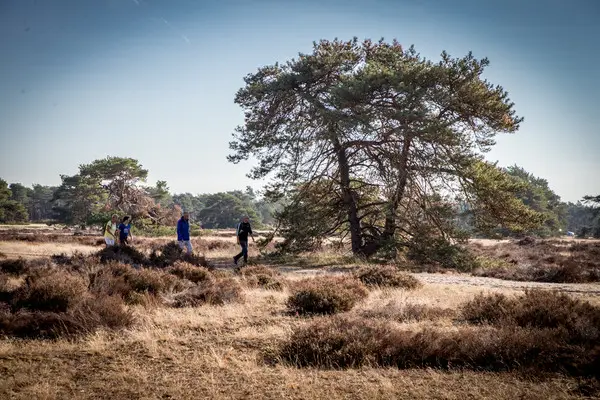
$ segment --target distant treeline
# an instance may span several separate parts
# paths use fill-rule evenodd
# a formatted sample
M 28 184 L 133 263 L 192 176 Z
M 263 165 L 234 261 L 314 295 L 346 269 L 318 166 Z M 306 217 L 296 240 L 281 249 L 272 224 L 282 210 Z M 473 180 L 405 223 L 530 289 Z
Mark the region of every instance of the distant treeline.
M 174 225 L 183 210 L 190 212 L 193 223 L 207 229 L 233 228 L 242 215 L 248 215 L 258 229 L 274 223 L 274 215 L 277 205 L 268 202 L 261 198 L 249 187 L 244 190 L 194 195 L 190 193 L 171 194 L 166 182 L 160 181 L 154 186 L 145 184 L 148 171 L 142 168 L 137 160 L 117 157 L 109 157 L 80 167 L 79 174 L 72 176 L 61 175 L 62 184 L 58 186 L 45 186 L 36 184 L 29 188 L 19 183 L 8 183 L 0 178 L 0 223 L 44 222 L 86 226 L 102 224 L 112 213 L 132 215 L 137 227 L 148 229 Z
M 0 178 L 0 223 L 47 222 L 86 226 L 99 225 L 110 218 L 111 213 L 127 214 L 133 216 L 137 228 L 149 232 L 161 233 L 161 228 L 173 226 L 183 210 L 190 212 L 194 225 L 207 229 L 234 228 L 242 215 L 248 215 L 257 228 L 270 227 L 276 224 L 277 212 L 284 209 L 285 200 L 271 202 L 255 193 L 251 187 L 242 190 L 196 195 L 189 193 L 171 194 L 165 181 L 159 181 L 153 186 L 145 184 L 148 171 L 142 168 L 138 161 L 130 158 L 108 157 L 80 167 L 80 172 L 73 176 L 61 175 L 62 182 L 61 186 L 46 186 L 37 184 L 27 187 L 19 183 L 8 183 Z M 507 174 L 525 184 L 518 196 L 523 203 L 535 211 L 544 215 L 544 223 L 537 229 L 529 233 L 541 236 L 558 236 L 570 231 L 582 237 L 600 237 L 600 209 L 596 205 L 596 198 L 590 197 L 576 203 L 564 202 L 550 189 L 547 180 L 536 177 L 519 167 L 514 166 L 504 169 Z M 457 199 L 454 219 L 459 228 L 476 236 L 468 204 Z M 496 236 L 511 236 L 511 230 L 500 228 L 495 232 Z

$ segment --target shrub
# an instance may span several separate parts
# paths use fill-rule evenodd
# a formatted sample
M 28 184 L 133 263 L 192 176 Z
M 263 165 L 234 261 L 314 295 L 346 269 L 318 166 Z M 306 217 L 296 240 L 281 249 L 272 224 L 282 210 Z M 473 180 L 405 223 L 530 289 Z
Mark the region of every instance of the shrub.
M 274 290 L 279 291 L 283 290 L 286 285 L 284 280 L 278 271 L 261 265 L 255 266 L 244 266 L 236 271 L 242 276 L 244 282 L 247 286 L 252 288 L 259 287 L 268 290 Z
M 125 308 L 122 298 L 112 296 L 97 296 L 94 298 L 89 298 L 84 301 L 69 314 L 88 332 L 92 332 L 99 328 L 115 330 L 130 327 L 135 321 L 133 313 Z
M 334 316 L 318 318 L 309 324 L 295 329 L 289 339 L 279 349 L 279 358 L 300 367 L 343 368 L 354 368 L 377 363 L 378 354 L 382 348 L 382 339 L 390 333 L 387 323 L 375 320 Z
M 0 273 L 0 303 L 10 303 L 12 300 L 14 289 L 11 287 L 9 278 L 8 274 Z
M 412 238 L 409 244 L 409 248 L 407 254 L 408 259 L 420 265 L 430 265 L 439 266 L 443 268 L 454 269 L 465 272 L 471 272 L 476 266 L 475 258 L 467 248 L 450 242 L 443 238 L 420 233 Z
M 158 268 L 166 268 L 173 265 L 179 261 L 183 261 L 195 266 L 210 268 L 210 266 L 205 257 L 194 254 L 188 254 L 180 248 L 178 242 L 172 241 L 158 249 L 154 249 L 151 254 L 149 260 L 150 264 Z
M 367 289 L 361 282 L 354 278 L 348 277 L 328 277 L 320 278 L 306 279 L 295 284 L 292 289 L 292 293 L 287 301 L 287 305 L 290 311 L 300 314 L 333 314 L 348 311 L 359 301 L 367 297 L 368 293 Z
M 139 266 L 148 265 L 148 259 L 143 253 L 131 246 L 113 246 L 104 248 L 95 254 L 100 258 L 101 263 L 105 263 L 116 262 L 130 265 Z
M 146 292 L 155 295 L 165 291 L 168 282 L 163 277 L 165 275 L 159 272 L 147 269 L 141 269 L 143 270 L 134 271 L 128 275 L 127 274 L 126 280 L 135 292 Z
M 64 271 L 53 271 L 46 273 L 40 273 L 33 275 L 27 277 L 24 285 L 19 288 L 15 293 L 13 299 L 13 309 L 17 310 L 22 308 L 26 308 L 30 310 L 54 312 L 66 312 L 69 308 L 82 301 L 87 290 L 87 286 L 81 277 L 76 276 Z
M 65 313 L 41 311 L 20 310 L 14 313 L 0 311 L 0 334 L 8 336 L 25 338 L 52 339 L 60 337 L 66 337 L 89 333 L 93 332 L 100 328 L 115 330 L 131 326 L 134 322 L 133 314 L 125 308 L 120 298 L 102 296 L 94 298 L 87 298 L 72 309 Z
M 503 295 L 498 294 L 491 296 L 480 295 L 462 306 L 461 311 L 464 319 L 472 323 L 486 323 L 498 326 L 505 326 L 514 325 L 527 328 L 550 329 L 557 329 L 564 334 L 566 342 L 573 344 L 584 344 L 600 340 L 600 308 L 589 303 L 558 292 L 538 290 L 530 290 L 520 296 L 510 299 Z
M 18 259 L 12 259 L 0 260 L 0 271 L 8 274 L 17 275 L 22 275 L 28 273 L 28 267 L 27 263 L 24 259 L 20 258 Z
M 71 334 L 79 330 L 79 326 L 73 318 L 66 314 L 60 313 L 21 310 L 15 313 L 5 312 L 0 312 L 0 334 L 11 337 L 44 339 L 45 338 L 52 339 Z
M 248 287 L 253 288 L 261 288 L 266 290 L 281 291 L 287 286 L 284 279 L 280 277 L 276 276 L 272 276 L 259 274 L 260 275 L 252 275 L 244 279 L 244 281 Z
M 234 302 L 243 302 L 242 288 L 234 278 L 223 278 L 221 279 L 202 281 L 196 286 L 176 295 L 173 299 L 173 306 L 178 308 L 185 307 L 194 307 L 206 304 L 219 305 Z
M 364 267 L 358 270 L 355 275 L 361 282 L 368 286 L 382 286 L 400 288 L 411 290 L 422 286 L 421 282 L 413 276 L 402 272 L 395 268 L 390 266 L 385 266 L 383 267 Z
M 353 368 L 366 365 L 391 366 L 403 369 L 412 368 L 469 369 L 495 371 L 520 370 L 531 372 L 566 372 L 573 375 L 593 375 L 599 373 L 594 369 L 599 362 L 595 357 L 597 350 L 591 352 L 583 348 L 565 346 L 556 330 L 519 328 L 514 326 L 501 328 L 463 328 L 453 331 L 426 328 L 418 331 L 405 331 L 382 321 L 370 319 L 336 316 L 327 318 L 319 318 L 306 325 L 298 327 L 293 331 L 291 337 L 278 348 L 278 355 L 281 360 L 300 367 L 341 368 Z
M 467 302 L 461 306 L 461 314 L 464 320 L 470 323 L 487 323 L 494 324 L 504 319 L 513 305 L 510 299 L 505 294 L 494 294 L 490 295 L 480 294 L 473 299 Z
M 100 293 L 109 296 L 118 296 L 124 299 L 127 303 L 134 304 L 148 304 L 147 299 L 140 295 L 148 294 L 154 296 L 174 290 L 182 290 L 186 287 L 181 280 L 173 275 L 156 270 L 144 269 L 136 270 L 122 264 L 112 264 L 90 276 L 90 290 L 95 293 Z
M 191 281 L 197 283 L 207 280 L 214 279 L 211 273 L 206 267 L 199 267 L 183 262 L 176 262 L 174 266 L 167 270 L 170 273 L 182 279 L 186 279 Z

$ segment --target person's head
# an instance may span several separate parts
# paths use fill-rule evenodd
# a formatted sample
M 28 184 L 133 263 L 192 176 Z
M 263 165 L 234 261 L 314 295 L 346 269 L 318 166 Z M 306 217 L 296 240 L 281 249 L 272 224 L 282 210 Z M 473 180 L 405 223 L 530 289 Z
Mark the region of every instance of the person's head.
M 130 219 L 130 217 L 129 216 L 125 216 L 122 220 L 122 223 L 127 224 Z
M 113 214 L 111 218 L 111 222 L 114 223 L 116 223 L 118 220 L 118 216 L 115 214 Z
M 242 220 L 244 223 L 248 223 L 249 222 L 249 218 L 248 216 L 244 216 L 243 215 Z
M 189 211 L 188 213 L 187 211 L 183 213 L 183 219 L 187 221 L 188 219 L 189 221 Z

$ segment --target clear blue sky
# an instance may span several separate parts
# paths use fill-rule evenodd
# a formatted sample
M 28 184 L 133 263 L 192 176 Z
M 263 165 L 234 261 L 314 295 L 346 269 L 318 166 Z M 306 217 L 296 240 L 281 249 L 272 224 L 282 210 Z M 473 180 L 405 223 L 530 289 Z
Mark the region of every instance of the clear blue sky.
M 10 182 L 60 184 L 59 174 L 75 174 L 79 164 L 110 155 L 134 157 L 150 170 L 150 181 L 166 180 L 173 192 L 203 193 L 236 189 L 255 184 L 245 176 L 249 164 L 231 165 L 225 160 L 232 131 L 242 120 L 242 112 L 233 102 L 234 93 L 243 85 L 242 77 L 260 67 L 310 51 L 314 39 L 396 38 L 404 45 L 414 44 L 423 55 L 436 60 L 443 49 L 458 57 L 472 50 L 477 57 L 490 57 L 491 65 L 485 77 L 508 90 L 519 114 L 526 118 L 518 134 L 502 136 L 488 158 L 505 166 L 516 164 L 546 179 L 563 200 L 575 201 L 587 194 L 600 194 L 600 143 L 598 97 L 600 90 L 600 2 L 589 0 L 493 0 L 299 1 L 93 0 L 0 0 L 0 177 Z

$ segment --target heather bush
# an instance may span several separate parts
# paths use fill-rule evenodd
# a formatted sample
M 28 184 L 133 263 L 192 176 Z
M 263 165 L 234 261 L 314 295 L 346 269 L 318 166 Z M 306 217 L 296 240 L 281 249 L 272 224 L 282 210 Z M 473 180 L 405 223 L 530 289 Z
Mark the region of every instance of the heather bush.
M 118 296 L 124 299 L 128 304 L 148 304 L 153 302 L 146 295 L 157 297 L 163 294 L 183 290 L 188 286 L 178 277 L 160 270 L 144 269 L 134 269 L 126 265 L 120 264 L 111 264 L 91 275 L 89 287 L 92 292 L 104 294 L 108 296 Z
M 322 278 L 305 279 L 296 283 L 291 289 L 291 294 L 287 301 L 287 305 L 290 311 L 300 314 L 333 314 L 348 311 L 358 302 L 362 300 L 368 296 L 368 292 L 365 286 L 358 280 L 352 277 L 326 277 Z
M 69 337 L 93 332 L 99 329 L 115 330 L 130 327 L 135 321 L 133 314 L 125 308 L 123 302 L 120 298 L 103 296 L 97 297 L 88 297 L 66 312 L 31 311 L 24 308 L 13 313 L 0 310 L 0 335 L 23 338 L 52 339 L 60 337 Z
M 278 271 L 261 265 L 257 265 L 255 266 L 245 266 L 237 270 L 237 272 L 241 277 L 246 286 L 253 288 L 259 287 L 268 290 L 280 291 L 284 289 L 286 285 L 284 279 Z
M 295 328 L 290 337 L 280 345 L 277 355 L 281 361 L 300 367 L 314 367 L 339 369 L 366 366 L 396 367 L 401 369 L 414 368 L 464 369 L 495 371 L 512 371 L 519 370 L 531 373 L 562 372 L 578 376 L 593 376 L 598 374 L 598 346 L 589 348 L 568 346 L 557 329 L 537 329 L 512 326 L 497 328 L 460 328 L 456 330 L 440 330 L 426 328 L 415 331 L 402 330 L 386 321 L 341 316 L 315 318 L 309 323 Z
M 205 304 L 218 305 L 235 302 L 243 302 L 244 300 L 242 289 L 238 281 L 232 278 L 220 278 L 220 279 L 200 281 L 196 286 L 190 288 L 183 292 L 176 294 L 173 298 L 172 303 L 173 307 L 179 308 L 184 307 L 193 307 L 200 306 Z
M 348 317 L 332 316 L 334 317 L 320 317 L 308 324 L 295 329 L 289 339 L 281 345 L 278 356 L 283 360 L 299 367 L 340 368 L 355 368 L 367 365 L 375 365 L 378 360 L 378 356 L 383 346 L 382 340 L 390 333 L 389 325 L 382 321 Z
M 0 273 L 5 273 L 17 276 L 26 274 L 29 271 L 27 263 L 24 259 L 20 258 L 16 259 L 10 259 L 0 260 Z
M 422 286 L 421 282 L 413 276 L 407 273 L 402 272 L 395 268 L 390 266 L 371 266 L 360 268 L 355 274 L 356 278 L 368 286 L 389 287 L 400 288 L 410 290 L 415 289 Z
M 12 304 L 14 310 L 18 310 L 24 308 L 34 311 L 61 312 L 65 312 L 71 307 L 82 301 L 87 291 L 87 286 L 85 282 L 81 277 L 73 275 L 65 271 L 58 270 L 34 274 L 27 277 L 24 284 L 14 293 Z
M 183 261 L 195 266 L 210 268 L 210 266 L 205 257 L 194 254 L 188 254 L 182 249 L 181 249 L 176 241 L 171 241 L 159 248 L 153 250 L 149 258 L 149 263 L 153 266 L 159 268 L 166 268 L 172 266 L 179 261 Z
M 515 326 L 527 328 L 548 329 L 558 329 L 564 337 L 563 342 L 578 345 L 596 342 L 600 341 L 600 307 L 592 305 L 588 302 L 573 298 L 565 294 L 551 291 L 532 290 L 526 292 L 522 295 L 512 298 L 499 294 L 490 296 L 480 295 L 462 306 L 461 311 L 463 318 L 467 321 L 473 323 L 485 323 L 497 326 Z
M 10 278 L 8 274 L 2 273 L 0 271 L 0 304 L 2 303 L 9 304 L 12 300 L 14 289 L 10 284 Z
M 101 263 L 109 263 L 114 262 L 136 266 L 141 266 L 148 265 L 149 263 L 148 259 L 144 253 L 131 246 L 112 246 L 101 249 L 96 255 L 100 258 Z
M 184 262 L 176 262 L 173 267 L 167 268 L 167 272 L 180 278 L 181 279 L 186 279 L 195 283 L 213 279 L 213 275 L 211 273 L 207 268 L 195 266 L 191 264 Z

